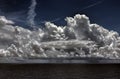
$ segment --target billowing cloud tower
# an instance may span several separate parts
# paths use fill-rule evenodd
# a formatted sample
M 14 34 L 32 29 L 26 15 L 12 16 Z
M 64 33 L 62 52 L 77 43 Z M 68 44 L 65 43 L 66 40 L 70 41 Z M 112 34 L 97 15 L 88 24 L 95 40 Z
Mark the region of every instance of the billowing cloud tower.
M 0 19 L 0 56 L 3 57 L 22 57 L 22 58 L 26 57 L 30 58 L 33 57 L 37 58 L 46 57 L 86 57 L 93 57 L 108 58 L 115 59 L 113 58 L 119 59 L 120 57 L 120 38 L 118 33 L 114 31 L 110 31 L 97 24 L 91 24 L 89 19 L 86 15 L 82 15 L 78 14 L 73 17 L 68 17 L 64 20 L 68 21 L 66 26 L 58 26 L 52 23 L 48 22 L 45 23 L 45 29 L 43 30 L 39 28 L 39 29 L 35 31 L 33 29 L 33 31 L 17 26 L 12 26 L 13 22 L 8 20 L 4 17 L 1 16 Z

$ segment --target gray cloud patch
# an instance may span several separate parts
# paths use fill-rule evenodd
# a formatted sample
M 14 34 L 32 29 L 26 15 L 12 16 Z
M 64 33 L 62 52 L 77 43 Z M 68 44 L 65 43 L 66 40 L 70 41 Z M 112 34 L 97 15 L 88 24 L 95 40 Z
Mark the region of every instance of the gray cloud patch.
M 27 20 L 28 18 L 28 25 L 32 27 L 33 29 L 35 26 L 35 22 L 34 21 L 36 14 L 35 9 L 37 4 L 36 0 L 31 0 L 31 4 L 29 8 L 28 15 Z

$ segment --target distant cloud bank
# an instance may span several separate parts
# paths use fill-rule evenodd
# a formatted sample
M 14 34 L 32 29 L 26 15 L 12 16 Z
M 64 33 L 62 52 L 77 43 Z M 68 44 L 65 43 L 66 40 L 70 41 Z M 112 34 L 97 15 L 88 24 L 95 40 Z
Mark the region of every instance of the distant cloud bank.
M 95 24 L 91 24 L 89 18 L 85 15 L 76 14 L 74 17 L 66 17 L 67 26 L 58 26 L 53 23 L 49 22 L 46 22 L 45 24 L 45 28 L 43 29 L 39 28 L 36 30 L 31 30 L 23 28 L 19 26 L 15 26 L 13 21 L 7 20 L 4 16 L 0 16 L 0 56 L 3 57 L 23 57 L 21 58 L 29 57 L 27 58 L 36 57 L 40 58 L 43 57 L 98 57 L 115 59 L 119 59 L 120 57 L 120 38 L 118 33 L 114 31 L 110 31 L 106 29 L 99 25 Z

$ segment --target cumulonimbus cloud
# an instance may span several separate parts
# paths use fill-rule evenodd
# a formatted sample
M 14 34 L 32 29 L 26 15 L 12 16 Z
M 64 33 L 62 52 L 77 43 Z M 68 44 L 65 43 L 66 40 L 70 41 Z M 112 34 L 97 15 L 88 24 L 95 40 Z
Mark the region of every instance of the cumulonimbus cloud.
M 67 25 L 65 26 L 58 26 L 53 23 L 49 22 L 47 22 L 46 21 L 44 30 L 40 29 L 40 28 L 37 30 L 30 30 L 23 28 L 19 26 L 12 26 L 13 22 L 8 20 L 4 17 L 1 16 L 0 19 L 0 56 L 3 57 L 39 57 L 37 58 L 44 57 L 94 57 L 111 58 L 115 58 L 119 59 L 120 57 L 120 38 L 118 33 L 114 31 L 110 31 L 97 24 L 91 24 L 89 18 L 85 15 L 76 14 L 74 17 L 66 17 Z

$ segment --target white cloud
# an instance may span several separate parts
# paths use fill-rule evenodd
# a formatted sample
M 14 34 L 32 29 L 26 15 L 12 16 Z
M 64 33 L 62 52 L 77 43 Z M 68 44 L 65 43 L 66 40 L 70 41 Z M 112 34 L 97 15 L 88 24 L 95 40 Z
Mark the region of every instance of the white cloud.
M 0 21 L 1 25 L 0 30 L 0 56 L 7 56 L 26 57 L 77 57 L 75 56 L 83 57 L 87 57 L 87 56 L 91 57 L 95 57 L 114 58 L 120 58 L 120 38 L 118 33 L 114 31 L 110 31 L 106 29 L 99 25 L 95 24 L 91 24 L 89 19 L 87 16 L 78 14 L 73 17 L 68 17 L 64 20 L 68 21 L 66 26 L 58 26 L 50 22 L 46 22 L 45 25 L 45 29 L 43 30 L 39 28 L 38 30 L 34 31 L 22 28 L 22 27 L 10 25 L 12 24 L 15 23 L 9 20 L 8 20 L 3 16 L 0 17 Z
M 3 26 L 7 24 L 14 24 L 14 22 L 10 20 L 7 20 L 4 16 L 0 16 L 0 26 Z

